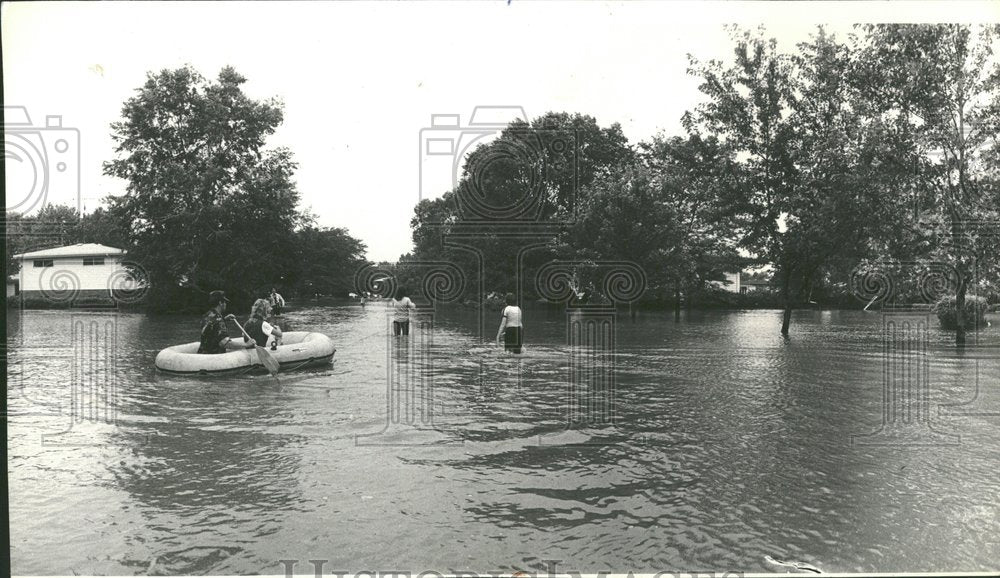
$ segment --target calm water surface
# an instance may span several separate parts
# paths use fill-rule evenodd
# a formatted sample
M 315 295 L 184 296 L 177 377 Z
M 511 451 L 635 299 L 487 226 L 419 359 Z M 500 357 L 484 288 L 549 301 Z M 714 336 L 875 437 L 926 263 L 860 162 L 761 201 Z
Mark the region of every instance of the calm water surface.
M 615 424 L 603 423 L 608 397 L 588 396 L 581 380 L 589 359 L 566 345 L 566 314 L 526 312 L 527 353 L 518 360 L 480 342 L 475 315 L 458 311 L 438 313 L 432 334 L 416 329 L 408 339 L 386 339 L 384 309 L 316 306 L 285 315 L 283 326 L 327 333 L 339 348 L 332 367 L 271 377 L 199 379 L 157 375 L 152 366 L 158 349 L 195 338 L 197 319 L 108 313 L 8 312 L 8 461 L 12 572 L 19 574 L 212 574 L 283 573 L 279 559 L 302 559 L 296 571 L 312 573 L 307 559 L 328 559 L 327 570 L 532 570 L 558 559 L 558 571 L 784 570 L 766 563 L 764 556 L 808 562 L 826 571 L 992 570 L 1000 559 L 1000 361 L 1000 317 L 961 353 L 933 324 L 927 356 L 932 426 L 944 434 L 924 445 L 852 446 L 851 437 L 877 431 L 883 419 L 883 333 L 879 313 L 802 311 L 794 316 L 791 340 L 779 337 L 780 312 L 689 313 L 678 322 L 665 313 L 618 319 L 614 397 Z M 111 323 L 117 340 L 111 356 L 71 329 Z M 595 416 L 591 424 L 569 423 L 569 415 Z

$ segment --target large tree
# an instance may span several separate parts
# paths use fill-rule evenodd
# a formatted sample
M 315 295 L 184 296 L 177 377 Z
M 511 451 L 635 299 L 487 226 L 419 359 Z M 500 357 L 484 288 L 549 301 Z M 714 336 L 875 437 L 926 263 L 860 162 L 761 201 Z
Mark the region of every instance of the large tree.
M 858 89 L 859 53 L 819 28 L 809 41 L 799 44 L 793 54 L 780 53 L 774 40 L 765 40 L 759 33 L 743 32 L 737 35 L 734 63 L 725 67 L 721 62 L 695 63 L 691 71 L 705 78 L 701 88 L 708 98 L 688 121 L 718 136 L 735 153 L 739 184 L 729 204 L 738 220 L 743 247 L 775 268 L 775 276 L 783 296 L 784 308 L 781 332 L 788 335 L 792 310 L 811 296 L 815 287 L 834 283 L 848 265 L 870 257 L 879 245 L 904 234 L 897 217 L 902 203 L 897 191 L 899 184 L 906 181 L 905 162 L 883 167 L 884 148 L 906 147 L 907 137 L 884 119 L 867 117 L 865 99 Z
M 957 314 L 956 344 L 965 344 L 968 321 L 963 317 L 965 297 L 973 282 L 995 280 L 999 254 L 997 224 L 1000 220 L 1000 200 L 997 190 L 1000 150 L 1000 64 L 994 52 L 1000 47 L 1000 27 L 994 25 L 977 29 L 957 24 L 915 25 L 867 25 L 859 44 L 858 86 L 865 96 L 869 112 L 873 117 L 900 126 L 899 132 L 907 136 L 903 145 L 886 151 L 885 162 L 904 166 L 910 170 L 911 186 L 907 191 L 914 199 L 912 210 L 915 227 L 907 256 L 931 262 L 947 263 L 952 268 Z M 975 289 L 988 289 L 989 282 Z
M 793 211 L 799 175 L 795 165 L 795 127 L 790 117 L 795 106 L 794 60 L 777 49 L 776 41 L 763 38 L 759 33 L 745 31 L 735 33 L 734 61 L 728 66 L 718 61 L 700 62 L 693 59 L 689 72 L 704 79 L 700 88 L 707 98 L 685 121 L 688 125 L 714 135 L 725 143 L 736 157 L 740 183 L 738 194 L 731 199 L 732 211 L 741 217 L 741 245 L 758 258 L 781 268 L 781 286 L 785 307 L 781 332 L 787 335 L 794 301 L 793 284 L 803 268 L 795 254 L 801 254 L 801 240 L 795 235 L 786 235 L 787 218 Z
M 281 104 L 273 100 L 261 102 L 249 98 L 241 88 L 246 79 L 227 66 L 212 83 L 188 67 L 149 75 L 145 84 L 122 107 L 122 121 L 111 124 L 118 158 L 105 164 L 105 173 L 127 180 L 126 194 L 108 199 L 111 213 L 124 225 L 130 257 L 149 274 L 151 306 L 161 309 L 173 306 L 185 286 L 201 294 L 224 288 L 243 302 L 251 300 L 254 289 L 274 282 L 294 256 L 293 231 L 301 220 L 296 207 L 298 196 L 292 177 L 295 167 L 288 149 L 265 149 L 266 140 L 282 122 Z
M 277 282 L 288 288 L 294 293 L 302 295 L 320 294 L 344 297 L 355 290 L 354 280 L 356 273 L 368 263 L 365 257 L 365 244 L 351 236 L 343 228 L 321 228 L 313 226 L 308 226 L 296 231 L 294 244 L 296 256 L 286 275 Z
M 691 133 L 685 137 L 657 138 L 642 145 L 642 162 L 653 172 L 658 191 L 657 202 L 668 210 L 671 220 L 671 239 L 658 249 L 664 260 L 661 275 L 674 290 L 675 310 L 679 309 L 681 293 L 695 294 L 706 288 L 709 282 L 724 280 L 726 273 L 740 270 L 750 261 L 738 254 L 738 215 L 731 210 L 733 197 L 739 186 L 738 173 L 732 151 L 715 137 Z
M 475 258 L 470 251 L 444 245 L 443 235 L 459 230 L 471 231 L 472 242 L 484 261 L 484 287 L 469 282 L 466 291 L 497 292 L 513 291 L 518 274 L 531 280 L 535 267 L 559 254 L 555 247 L 535 249 L 524 258 L 522 271 L 515 271 L 518 245 L 497 234 L 497 225 L 506 224 L 516 229 L 518 223 L 562 224 L 572 220 L 592 184 L 631 162 L 634 154 L 618 124 L 602 128 L 593 117 L 579 114 L 550 112 L 529 122 L 519 121 L 511 122 L 497 138 L 472 150 L 463 161 L 457 186 L 438 199 L 421 201 L 416 207 L 412 222 L 414 249 L 408 260 L 451 261 L 471 274 L 475 271 Z M 524 288 L 530 292 L 533 284 L 525 283 Z

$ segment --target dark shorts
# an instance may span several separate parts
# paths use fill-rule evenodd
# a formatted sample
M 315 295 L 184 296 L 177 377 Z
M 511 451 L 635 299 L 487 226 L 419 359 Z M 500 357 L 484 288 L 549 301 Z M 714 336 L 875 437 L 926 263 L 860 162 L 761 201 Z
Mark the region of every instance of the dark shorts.
M 505 350 L 520 354 L 522 352 L 523 338 L 522 327 L 506 327 L 504 333 L 504 338 Z
M 409 335 L 409 321 L 393 321 L 393 335 Z

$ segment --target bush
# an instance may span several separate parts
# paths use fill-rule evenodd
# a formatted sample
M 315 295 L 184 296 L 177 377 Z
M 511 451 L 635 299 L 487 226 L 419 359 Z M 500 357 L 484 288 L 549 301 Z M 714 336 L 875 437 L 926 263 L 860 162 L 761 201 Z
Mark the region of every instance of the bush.
M 968 330 L 985 324 L 985 316 L 988 306 L 986 299 L 978 296 L 966 296 L 964 310 L 965 325 Z M 932 309 L 936 313 L 943 329 L 953 330 L 957 328 L 956 311 L 956 296 L 946 296 L 937 301 Z

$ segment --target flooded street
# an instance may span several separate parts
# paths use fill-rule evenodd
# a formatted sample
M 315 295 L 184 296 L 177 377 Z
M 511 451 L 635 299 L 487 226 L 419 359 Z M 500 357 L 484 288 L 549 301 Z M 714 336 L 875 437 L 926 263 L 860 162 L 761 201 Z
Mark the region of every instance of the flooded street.
M 327 559 L 326 570 L 543 570 L 554 560 L 558 571 L 785 571 L 764 558 L 807 562 L 827 572 L 988 571 L 1000 557 L 1000 315 L 960 352 L 932 320 L 926 356 L 930 412 L 921 419 L 917 388 L 892 388 L 884 399 L 883 319 L 879 313 L 796 311 L 790 340 L 779 336 L 780 311 L 687 312 L 677 323 L 669 312 L 617 317 L 613 372 L 600 373 L 608 359 L 568 346 L 566 313 L 525 310 L 526 353 L 518 359 L 480 341 L 476 315 L 466 310 L 442 311 L 406 338 L 387 338 L 386 309 L 372 305 L 302 307 L 285 316 L 283 327 L 327 333 L 339 349 L 329 368 L 268 376 L 200 379 L 156 374 L 152 360 L 161 348 L 196 339 L 198 319 L 131 314 L 8 310 L 8 458 L 12 571 L 16 574 L 282 574 L 281 558 L 302 560 L 295 572 L 313 574 L 308 559 Z M 887 418 L 894 428 L 927 433 L 920 438 L 872 436 Z M 110 337 L 110 356 L 86 340 L 94 327 Z M 495 335 L 497 315 L 489 314 L 485 333 Z

